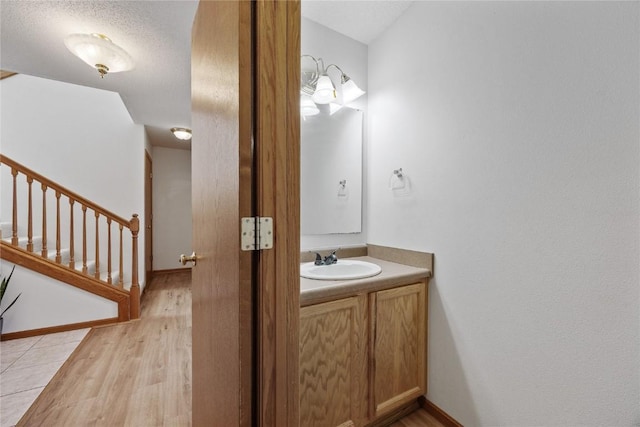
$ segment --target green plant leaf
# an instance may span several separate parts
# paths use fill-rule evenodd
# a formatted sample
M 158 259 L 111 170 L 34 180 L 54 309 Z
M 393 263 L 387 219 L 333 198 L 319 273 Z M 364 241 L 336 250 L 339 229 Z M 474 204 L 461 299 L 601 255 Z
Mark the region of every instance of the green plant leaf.
M 21 292 L 11 303 L 7 308 L 0 313 L 0 317 L 2 317 L 6 311 L 10 309 L 15 303 L 19 298 L 21 296 Z
M 7 288 L 15 269 L 15 265 L 14 265 L 11 272 L 8 277 L 3 278 L 1 283 L 0 290 L 0 305 L 4 296 Z M 21 292 L 0 314 L 0 317 L 2 317 L 6 311 L 10 309 L 15 303 L 21 295 Z
M 1 302 L 4 296 L 6 290 L 11 279 L 13 273 L 15 269 L 15 265 L 14 265 L 10 274 L 8 277 L 4 277 L 2 280 L 0 288 L 0 302 Z

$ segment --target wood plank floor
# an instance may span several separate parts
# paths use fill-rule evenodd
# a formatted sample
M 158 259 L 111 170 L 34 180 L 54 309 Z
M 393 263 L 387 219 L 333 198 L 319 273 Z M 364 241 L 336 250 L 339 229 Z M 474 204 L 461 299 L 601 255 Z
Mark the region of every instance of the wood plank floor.
M 418 410 L 406 416 L 401 419 L 390 425 L 390 427 L 443 427 L 445 426 L 432 416 L 424 409 L 418 409 Z
M 191 281 L 190 270 L 183 273 L 156 274 L 145 292 L 142 303 L 140 320 L 92 329 L 85 339 L 50 382 L 17 425 L 22 426 L 99 426 L 117 427 L 122 426 L 191 426 Z M 426 411 L 421 409 L 396 422 L 390 427 L 444 427 Z
M 20 421 L 17 426 L 187 426 L 191 425 L 191 288 L 190 271 L 170 274 L 157 274 L 149 284 L 143 299 L 141 320 L 93 329 L 47 386 Z

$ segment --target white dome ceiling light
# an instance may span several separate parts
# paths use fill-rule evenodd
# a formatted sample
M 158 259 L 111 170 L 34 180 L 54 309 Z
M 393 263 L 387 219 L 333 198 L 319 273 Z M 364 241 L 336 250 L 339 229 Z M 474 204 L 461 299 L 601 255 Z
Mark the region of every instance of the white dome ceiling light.
M 185 141 L 190 140 L 192 137 L 192 133 L 191 129 L 178 127 L 174 127 L 170 129 L 174 136 L 179 139 Z
M 64 41 L 66 46 L 71 52 L 93 68 L 97 69 L 102 79 L 107 74 L 131 70 L 134 66 L 134 62 L 130 55 L 122 48 L 114 43 L 105 35 L 96 33 L 90 34 L 70 34 Z

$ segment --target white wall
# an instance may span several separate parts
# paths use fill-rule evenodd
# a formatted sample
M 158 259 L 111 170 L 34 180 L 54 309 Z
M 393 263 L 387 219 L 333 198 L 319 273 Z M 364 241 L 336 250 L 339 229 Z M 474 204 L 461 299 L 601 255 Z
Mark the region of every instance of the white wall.
M 118 94 L 106 91 L 24 75 L 17 75 L 0 81 L 0 140 L 2 153 L 16 161 L 125 218 L 130 218 L 134 212 L 144 219 L 144 149 L 145 139 L 143 126 L 134 124 Z M 21 297 L 21 307 L 28 306 L 35 317 L 44 323 L 40 327 L 59 325 L 60 320 L 38 308 L 48 303 L 44 293 L 32 301 Z M 7 168 L 2 167 L 2 207 L 0 221 L 11 222 L 11 188 Z M 53 248 L 55 240 L 55 228 L 52 224 L 48 229 L 49 247 Z M 54 215 L 54 195 L 49 193 L 47 214 Z M 144 252 L 144 227 L 142 223 L 139 235 L 139 249 Z M 24 330 L 28 325 L 5 325 L 6 331 Z M 34 202 L 38 203 L 42 194 L 39 188 L 34 188 Z M 130 260 L 131 243 L 125 244 L 125 260 Z M 144 279 L 144 263 L 140 264 L 139 277 Z M 63 220 L 69 216 L 63 212 L 69 208 L 66 201 L 62 214 Z M 76 242 L 76 259 L 79 259 L 80 247 Z M 80 227 L 80 214 L 77 214 L 76 227 Z M 102 303 L 110 307 L 111 303 L 98 298 Z M 93 227 L 93 218 L 89 218 L 88 225 Z M 102 270 L 107 261 L 101 260 Z M 101 258 L 107 252 L 101 250 Z
M 322 57 L 326 65 L 333 63 L 342 68 L 345 73 L 351 77 L 361 89 L 367 91 L 367 46 L 306 18 L 302 18 L 301 37 L 301 54 L 308 54 L 317 58 Z M 339 247 L 358 246 L 366 243 L 366 219 L 363 218 L 362 233 L 313 235 L 301 235 L 301 250 L 322 249 L 335 249 Z M 363 137 L 363 146 L 365 154 L 367 149 L 366 119 L 367 101 L 367 94 L 353 102 L 353 106 L 364 111 L 365 123 L 365 129 Z M 363 195 L 367 188 L 363 178 Z M 363 164 L 363 173 L 366 173 L 366 164 Z M 336 71 L 332 69 L 332 76 Z
M 180 254 L 191 254 L 192 248 L 191 181 L 191 152 L 187 150 L 153 147 L 153 223 L 154 227 L 153 236 L 153 271 L 181 268 L 190 268 L 189 264 L 183 267 L 178 261 Z
M 117 317 L 118 313 L 117 303 L 105 300 L 87 292 L 21 267 L 17 265 L 8 287 L 1 309 L 4 310 L 18 294 L 21 294 L 18 300 L 4 315 L 3 333 L 31 330 L 54 326 L 70 324 Z M 0 260 L 0 276 L 5 277 L 10 274 L 13 264 Z
M 640 425 L 639 326 L 640 203 L 639 198 L 639 103 L 640 2 L 415 2 L 395 24 L 369 47 L 369 173 L 368 234 L 370 243 L 435 252 L 435 276 L 430 289 L 428 398 L 466 426 L 579 425 Z M 386 188 L 392 170 L 401 166 L 413 182 L 411 193 L 399 198 Z

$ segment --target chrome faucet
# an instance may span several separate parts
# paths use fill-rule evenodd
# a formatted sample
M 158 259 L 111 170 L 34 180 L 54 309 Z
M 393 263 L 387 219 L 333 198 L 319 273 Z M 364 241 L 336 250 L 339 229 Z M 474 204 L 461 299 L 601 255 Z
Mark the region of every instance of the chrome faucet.
M 316 258 L 314 264 L 317 265 L 329 265 L 336 264 L 338 260 L 337 256 L 336 255 L 337 250 L 334 250 L 331 254 L 323 258 L 322 257 L 319 253 L 316 253 Z

